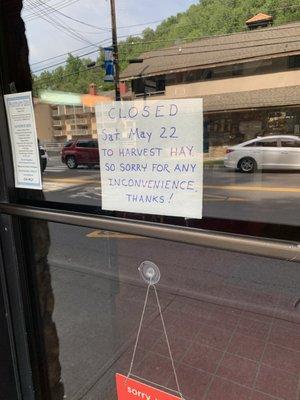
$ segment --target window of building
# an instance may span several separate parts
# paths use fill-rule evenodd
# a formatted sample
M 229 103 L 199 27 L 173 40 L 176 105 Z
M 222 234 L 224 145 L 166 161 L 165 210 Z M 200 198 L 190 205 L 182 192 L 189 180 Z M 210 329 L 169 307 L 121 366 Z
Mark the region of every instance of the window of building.
M 212 69 L 205 69 L 204 71 L 203 69 L 201 76 L 201 80 L 208 80 L 213 78 L 214 73 Z
M 296 55 L 294 56 L 290 56 L 289 59 L 289 68 L 300 68 L 300 55 Z
M 237 65 L 233 65 L 232 70 L 232 75 L 234 76 L 238 76 L 243 74 L 243 64 L 235 64 Z
M 165 78 L 163 77 L 164 78 L 160 78 L 156 80 L 156 90 L 159 91 L 164 91 L 165 89 Z

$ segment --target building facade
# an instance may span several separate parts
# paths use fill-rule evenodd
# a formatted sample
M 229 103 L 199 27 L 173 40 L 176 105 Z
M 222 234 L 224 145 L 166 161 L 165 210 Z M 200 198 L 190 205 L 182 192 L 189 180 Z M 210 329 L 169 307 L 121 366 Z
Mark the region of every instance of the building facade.
M 95 114 L 95 107 L 91 105 L 99 101 L 112 100 L 112 95 L 111 91 L 99 96 L 93 83 L 89 88 L 89 94 L 81 96 L 83 100 L 82 103 L 88 103 L 92 106 L 82 105 L 65 105 L 52 103 L 47 103 L 40 99 L 34 99 L 35 114 L 38 137 L 41 142 L 49 145 L 50 146 L 61 145 L 67 141 L 70 140 L 86 138 L 97 138 L 97 132 Z
M 80 106 L 73 106 L 51 105 L 52 120 L 53 134 L 53 138 L 58 142 L 64 142 L 75 138 L 92 137 L 97 137 L 95 114 L 94 108 L 90 107 Z
M 270 28 L 272 17 L 260 14 L 252 20 L 247 21 L 247 31 L 233 34 L 205 38 L 191 43 L 173 46 L 165 49 L 154 50 L 141 55 L 142 62 L 130 64 L 120 77 L 126 84 L 127 90 L 123 95 L 123 99 L 133 99 L 148 96 L 161 99 L 200 97 L 204 100 L 204 124 L 205 150 L 207 156 L 214 158 L 222 157 L 228 145 L 233 145 L 260 135 L 267 135 L 275 133 L 299 135 L 300 121 L 300 40 L 300 23 L 293 23 Z

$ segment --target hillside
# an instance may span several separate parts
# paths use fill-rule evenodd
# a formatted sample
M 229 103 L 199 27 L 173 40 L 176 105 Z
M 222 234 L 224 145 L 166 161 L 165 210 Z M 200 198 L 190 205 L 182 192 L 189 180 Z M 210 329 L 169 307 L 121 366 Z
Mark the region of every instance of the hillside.
M 145 29 L 140 37 L 130 37 L 119 43 L 120 70 L 126 68 L 129 59 L 138 57 L 141 53 L 153 49 L 166 47 L 179 42 L 188 42 L 206 36 L 231 33 L 245 30 L 245 21 L 250 17 L 260 12 L 264 12 L 273 16 L 275 25 L 296 21 L 300 21 L 300 0 L 203 0 L 190 7 L 187 11 L 170 17 L 157 26 L 155 30 L 149 28 Z M 34 77 L 35 90 L 45 88 L 77 92 L 86 92 L 89 83 L 93 81 L 103 90 L 111 89 L 112 85 L 103 83 L 104 72 L 98 67 L 85 72 L 87 66 L 91 60 L 83 58 L 74 57 L 69 55 L 65 66 L 56 69 L 50 72 L 46 71 L 41 73 L 40 77 Z M 100 54 L 96 64 L 101 66 L 102 62 Z

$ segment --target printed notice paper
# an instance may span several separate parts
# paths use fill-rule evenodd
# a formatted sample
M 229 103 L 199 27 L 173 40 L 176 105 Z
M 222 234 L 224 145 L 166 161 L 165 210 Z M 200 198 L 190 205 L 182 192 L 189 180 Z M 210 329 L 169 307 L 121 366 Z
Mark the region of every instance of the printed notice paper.
M 99 143 L 102 197 L 102 209 L 111 210 L 162 215 L 179 216 L 189 218 L 202 218 L 203 157 L 203 112 L 202 99 L 179 99 L 175 100 L 140 100 L 96 105 L 96 114 Z
M 42 190 L 42 184 L 38 144 L 32 99 L 31 92 L 26 92 L 22 93 L 10 94 L 4 96 L 9 127 L 13 157 L 15 180 L 15 186 L 21 188 L 35 189 Z

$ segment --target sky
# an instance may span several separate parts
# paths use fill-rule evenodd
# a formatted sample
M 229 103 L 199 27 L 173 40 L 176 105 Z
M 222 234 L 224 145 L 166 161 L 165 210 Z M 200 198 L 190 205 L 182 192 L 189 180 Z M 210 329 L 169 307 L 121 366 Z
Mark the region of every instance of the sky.
M 23 0 L 24 7 L 22 15 L 26 25 L 26 31 L 30 53 L 30 63 L 33 72 L 37 71 L 64 60 L 64 55 L 48 61 L 46 59 L 79 49 L 85 48 L 73 54 L 81 54 L 97 49 L 93 45 L 101 43 L 102 46 L 111 44 L 110 17 L 110 0 Z M 189 6 L 198 2 L 198 0 L 115 0 L 119 40 L 129 34 L 139 34 L 147 27 L 155 28 L 161 20 L 186 10 Z M 87 26 L 70 18 L 73 18 L 96 27 Z M 138 26 L 131 25 L 146 24 Z M 56 8 L 57 12 L 53 12 Z

